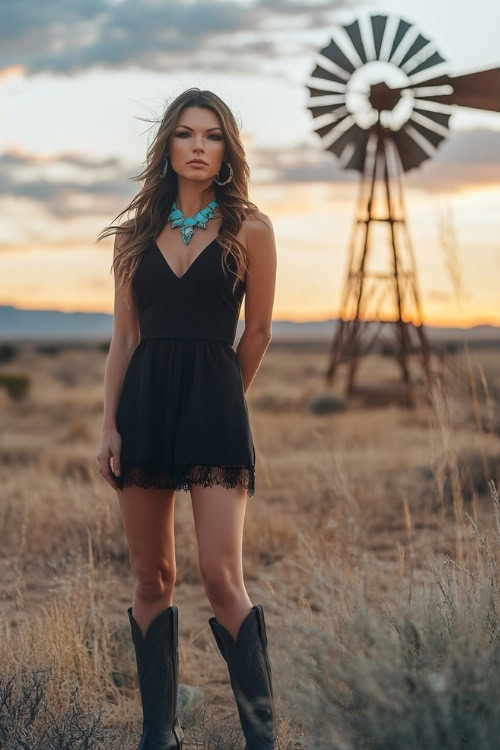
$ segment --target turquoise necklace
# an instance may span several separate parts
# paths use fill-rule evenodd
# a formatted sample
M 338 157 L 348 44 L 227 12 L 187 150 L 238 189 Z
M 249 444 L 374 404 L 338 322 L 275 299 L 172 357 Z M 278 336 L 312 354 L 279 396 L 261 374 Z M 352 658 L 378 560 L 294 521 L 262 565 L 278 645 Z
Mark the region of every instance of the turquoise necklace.
M 172 209 L 167 220 L 172 222 L 172 228 L 180 226 L 181 235 L 185 244 L 189 243 L 196 230 L 196 227 L 206 228 L 209 219 L 217 218 L 214 211 L 218 204 L 216 200 L 212 200 L 206 207 L 201 210 L 193 217 L 184 217 L 182 212 L 176 205 L 175 200 Z

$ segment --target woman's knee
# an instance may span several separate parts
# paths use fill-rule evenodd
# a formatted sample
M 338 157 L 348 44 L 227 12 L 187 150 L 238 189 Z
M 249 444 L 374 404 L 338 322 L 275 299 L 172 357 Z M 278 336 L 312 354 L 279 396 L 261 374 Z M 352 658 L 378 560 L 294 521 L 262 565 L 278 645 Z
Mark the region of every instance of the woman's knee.
M 242 589 L 244 588 L 241 572 L 239 573 L 229 565 L 218 562 L 213 562 L 200 565 L 200 571 L 203 579 L 206 592 L 210 602 L 220 606 L 229 605 L 240 598 Z
M 174 590 L 176 575 L 175 566 L 165 561 L 154 564 L 137 564 L 134 570 L 134 575 L 135 589 L 137 597 L 143 601 L 151 603 L 160 599 L 171 596 Z

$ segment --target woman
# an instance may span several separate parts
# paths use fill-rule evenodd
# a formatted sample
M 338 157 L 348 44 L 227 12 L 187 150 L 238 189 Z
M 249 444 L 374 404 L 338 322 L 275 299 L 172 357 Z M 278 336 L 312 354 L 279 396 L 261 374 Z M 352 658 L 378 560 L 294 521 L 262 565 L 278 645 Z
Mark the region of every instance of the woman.
M 277 260 L 272 222 L 248 200 L 249 169 L 235 119 L 227 105 L 214 93 L 194 88 L 183 92 L 168 106 L 147 156 L 143 188 L 121 214 L 133 210 L 134 219 L 105 228 L 98 239 L 115 233 L 113 265 L 115 277 L 114 329 L 105 373 L 103 434 L 98 456 L 99 472 L 117 492 L 134 578 L 133 605 L 128 611 L 137 663 L 143 712 L 143 732 L 138 750 L 171 750 L 182 747 L 184 734 L 177 715 L 178 679 L 178 609 L 172 602 L 176 573 L 174 533 L 174 501 L 176 488 L 190 490 L 195 524 L 201 575 L 214 615 L 208 622 L 228 670 L 248 750 L 278 748 L 271 672 L 262 604 L 252 605 L 243 581 L 242 542 L 247 497 L 255 491 L 255 454 L 245 396 L 270 342 Z M 235 352 L 233 345 L 242 300 L 245 293 L 245 329 Z

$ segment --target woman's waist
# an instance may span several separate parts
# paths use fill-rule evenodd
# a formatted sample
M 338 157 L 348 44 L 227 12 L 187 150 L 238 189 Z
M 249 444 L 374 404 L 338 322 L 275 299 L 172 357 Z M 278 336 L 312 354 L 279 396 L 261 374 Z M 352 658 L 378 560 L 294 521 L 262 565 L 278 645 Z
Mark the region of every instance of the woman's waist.
M 210 343 L 222 345 L 232 348 L 234 341 L 216 337 L 204 337 L 198 336 L 165 334 L 155 335 L 141 334 L 140 342 L 175 342 L 186 342 L 191 344 L 202 343 Z
M 231 346 L 235 339 L 237 327 L 237 319 L 226 315 L 201 315 L 198 310 L 192 311 L 188 314 L 182 314 L 181 310 L 169 315 L 152 314 L 148 309 L 141 314 L 139 324 L 141 339 L 167 339 L 211 341 L 225 343 Z

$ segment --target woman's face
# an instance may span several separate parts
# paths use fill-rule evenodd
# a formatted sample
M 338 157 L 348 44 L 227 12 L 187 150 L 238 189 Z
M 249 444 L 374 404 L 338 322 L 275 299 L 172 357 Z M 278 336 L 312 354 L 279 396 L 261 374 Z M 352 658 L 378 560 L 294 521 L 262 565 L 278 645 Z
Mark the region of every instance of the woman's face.
M 225 150 L 225 144 L 219 119 L 213 110 L 195 106 L 188 106 L 181 111 L 175 128 L 169 138 L 169 156 L 171 166 L 179 177 L 201 181 L 211 179 L 218 173 L 221 167 Z M 188 163 L 194 159 L 204 160 L 204 165 Z

